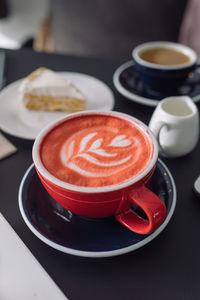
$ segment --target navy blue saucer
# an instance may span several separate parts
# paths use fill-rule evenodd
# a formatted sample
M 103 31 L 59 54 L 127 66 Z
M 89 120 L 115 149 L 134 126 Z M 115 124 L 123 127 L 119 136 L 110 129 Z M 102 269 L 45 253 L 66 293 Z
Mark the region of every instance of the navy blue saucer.
M 37 237 L 50 246 L 63 252 L 79 256 L 94 257 L 102 257 L 118 255 L 132 251 L 148 243 L 154 238 L 165 228 L 172 216 L 174 211 L 176 200 L 176 188 L 172 176 L 164 163 L 159 160 L 149 188 L 160 197 L 167 207 L 167 217 L 164 223 L 154 232 L 148 235 L 143 235 L 137 234 L 127 229 L 116 221 L 114 217 L 99 219 L 91 219 L 78 216 L 63 208 L 52 198 L 51 198 L 42 185 L 37 175 L 33 165 L 28 169 L 21 183 L 19 191 L 19 205 L 22 216 L 26 224 Z
M 120 93 L 127 98 L 136 102 L 150 106 L 156 106 L 160 100 L 166 97 L 171 96 L 182 96 L 186 95 L 192 98 L 194 102 L 200 101 L 200 66 L 198 65 L 193 73 L 187 78 L 183 84 L 179 86 L 176 90 L 170 91 L 160 92 L 152 90 L 147 88 L 139 78 L 136 71 L 135 66 L 133 61 L 129 61 L 120 66 L 115 72 L 113 77 L 113 81 L 115 86 L 119 93 Z

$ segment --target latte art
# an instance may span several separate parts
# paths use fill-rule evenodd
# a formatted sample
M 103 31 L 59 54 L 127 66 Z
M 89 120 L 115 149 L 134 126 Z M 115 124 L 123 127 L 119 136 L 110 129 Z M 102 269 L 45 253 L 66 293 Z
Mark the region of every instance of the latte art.
M 41 155 L 42 161 L 47 170 L 59 179 L 73 185 L 92 187 L 99 187 L 113 185 L 122 183 L 134 177 L 145 169 L 152 157 L 153 147 L 149 135 L 142 132 L 138 125 L 116 117 L 102 115 L 92 116 L 84 116 L 69 120 L 55 128 L 45 138 L 41 146 Z
M 123 134 L 119 134 L 118 130 L 111 128 L 98 127 L 100 128 L 95 128 L 89 129 L 82 130 L 75 134 L 69 139 L 65 143 L 61 150 L 60 157 L 61 155 L 61 160 L 65 166 L 77 172 L 82 176 L 95 177 L 105 177 L 114 175 L 128 167 L 136 161 L 141 151 L 140 142 L 136 137 L 128 137 Z

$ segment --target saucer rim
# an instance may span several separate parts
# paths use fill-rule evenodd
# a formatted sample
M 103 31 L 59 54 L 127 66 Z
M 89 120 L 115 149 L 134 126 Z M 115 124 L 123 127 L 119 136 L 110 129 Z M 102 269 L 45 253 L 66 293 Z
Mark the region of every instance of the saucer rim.
M 115 71 L 113 75 L 113 83 L 115 87 L 120 94 L 125 97 L 129 100 L 131 100 L 134 102 L 148 106 L 154 107 L 158 106 L 156 105 L 162 100 L 152 99 L 140 96 L 134 93 L 129 91 L 121 85 L 119 78 L 120 78 L 121 73 L 131 66 L 134 66 L 135 64 L 133 60 L 131 60 L 129 61 L 124 63 L 118 67 Z M 190 98 L 196 103 L 200 101 L 200 94 Z
M 25 173 L 20 184 L 18 195 L 18 203 L 20 212 L 24 221 L 28 227 L 32 232 L 34 234 L 42 241 L 49 246 L 64 253 L 82 257 L 98 258 L 118 256 L 123 254 L 128 253 L 142 247 L 147 244 L 159 235 L 165 228 L 168 224 L 173 215 L 176 206 L 177 194 L 175 183 L 171 173 L 165 164 L 159 157 L 158 159 L 159 163 L 163 166 L 169 177 L 171 182 L 173 193 L 172 205 L 163 224 L 156 230 L 141 241 L 136 244 L 125 247 L 119 249 L 104 251 L 90 251 L 78 250 L 63 246 L 57 243 L 53 242 L 48 238 L 43 235 L 38 231 L 36 229 L 29 220 L 24 209 L 23 204 L 22 197 L 22 193 L 25 181 L 28 175 L 34 166 L 32 163 Z

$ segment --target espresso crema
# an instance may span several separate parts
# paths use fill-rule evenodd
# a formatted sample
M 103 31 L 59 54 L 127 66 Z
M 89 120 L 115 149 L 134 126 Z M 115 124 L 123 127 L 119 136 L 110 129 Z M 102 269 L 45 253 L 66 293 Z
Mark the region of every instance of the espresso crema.
M 152 158 L 154 149 L 152 139 L 148 132 L 140 128 L 140 125 L 135 122 L 129 121 L 119 117 L 100 114 L 94 115 L 86 115 L 88 114 L 69 119 L 59 125 L 47 134 L 43 140 L 40 147 L 40 157 L 45 168 L 55 177 L 69 184 L 87 187 L 102 187 L 106 186 L 117 185 L 130 180 L 142 172 L 148 165 Z

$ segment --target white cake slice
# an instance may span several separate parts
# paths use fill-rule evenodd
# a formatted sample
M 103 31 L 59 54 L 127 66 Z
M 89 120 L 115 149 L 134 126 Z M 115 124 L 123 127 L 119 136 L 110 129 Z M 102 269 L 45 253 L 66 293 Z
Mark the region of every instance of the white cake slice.
M 86 100 L 84 96 L 80 90 L 68 79 L 63 75 L 57 73 L 51 70 L 42 67 L 37 69 L 24 79 L 19 89 L 22 97 L 22 101 L 25 107 L 30 110 L 58 111 L 73 112 L 80 111 L 85 109 Z

